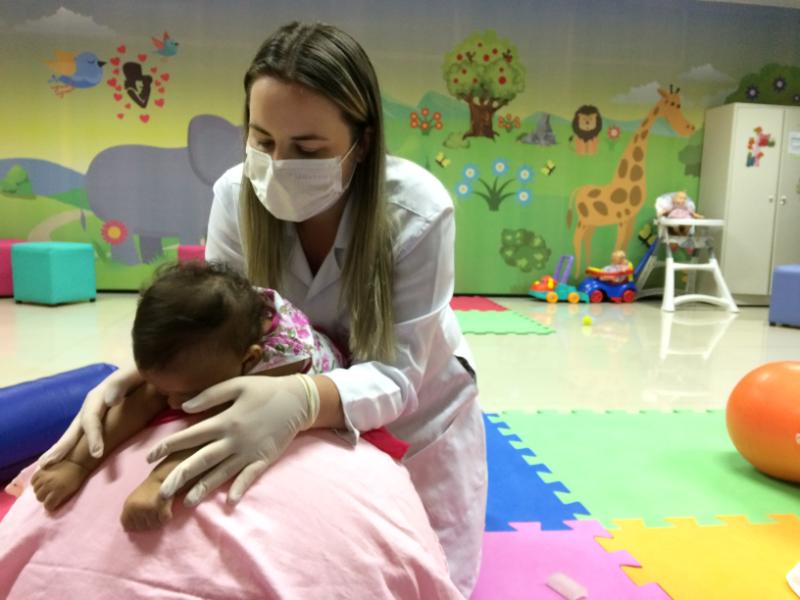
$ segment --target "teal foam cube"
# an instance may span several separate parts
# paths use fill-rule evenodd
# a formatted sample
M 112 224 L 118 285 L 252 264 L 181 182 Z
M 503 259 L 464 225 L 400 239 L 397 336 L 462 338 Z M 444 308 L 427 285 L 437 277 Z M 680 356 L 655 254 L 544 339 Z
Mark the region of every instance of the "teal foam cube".
M 66 242 L 28 242 L 12 245 L 13 292 L 15 300 L 21 302 L 29 302 L 52 305 L 87 300 L 94 300 L 96 296 L 96 279 L 94 250 L 90 244 Z

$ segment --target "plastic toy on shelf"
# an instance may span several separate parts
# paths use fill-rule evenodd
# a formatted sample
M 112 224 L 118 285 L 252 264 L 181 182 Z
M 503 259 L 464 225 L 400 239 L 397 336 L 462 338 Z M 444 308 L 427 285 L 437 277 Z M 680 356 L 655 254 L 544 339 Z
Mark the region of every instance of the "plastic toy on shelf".
M 575 286 L 569 285 L 567 282 L 574 261 L 574 257 L 570 255 L 563 255 L 560 258 L 553 276 L 546 275 L 532 284 L 528 293 L 532 297 L 552 303 L 562 301 L 566 301 L 573 304 L 580 301 L 589 302 L 589 298 L 587 294 L 578 290 Z

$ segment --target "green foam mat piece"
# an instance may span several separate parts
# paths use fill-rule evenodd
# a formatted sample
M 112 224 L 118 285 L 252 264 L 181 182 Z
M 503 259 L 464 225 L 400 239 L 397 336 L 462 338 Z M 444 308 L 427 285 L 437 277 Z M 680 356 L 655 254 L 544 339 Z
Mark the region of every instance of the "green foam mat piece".
M 544 335 L 554 333 L 553 329 L 513 311 L 455 311 L 458 320 L 463 333 L 474 334 L 531 334 Z
M 560 481 L 569 489 L 568 500 L 581 502 L 591 514 L 588 518 L 597 519 L 611 529 L 615 526 L 611 519 L 642 518 L 648 526 L 666 526 L 665 517 L 694 517 L 700 524 L 719 524 L 718 515 L 743 515 L 755 523 L 770 522 L 769 514 L 798 514 L 800 510 L 800 486 L 775 480 L 760 473 L 742 458 L 728 438 L 724 411 L 692 412 L 688 411 L 627 413 L 621 412 L 596 413 L 588 412 L 557 413 L 553 412 L 528 413 L 510 411 L 500 413 L 499 417 L 509 428 L 502 433 L 516 434 L 520 440 L 511 444 L 532 450 L 537 456 L 526 458 L 530 463 L 544 463 L 553 473 L 539 473 L 544 481 Z

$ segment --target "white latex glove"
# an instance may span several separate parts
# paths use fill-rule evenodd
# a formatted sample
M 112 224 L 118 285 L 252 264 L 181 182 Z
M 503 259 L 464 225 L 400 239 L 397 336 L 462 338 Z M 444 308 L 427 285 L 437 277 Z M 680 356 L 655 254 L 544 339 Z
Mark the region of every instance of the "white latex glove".
M 118 403 L 131 391 L 144 381 L 134 363 L 130 363 L 119 368 L 89 391 L 80 410 L 59 440 L 38 459 L 38 467 L 43 468 L 60 461 L 73 449 L 78 442 L 82 434 L 86 436 L 91 455 L 96 458 L 103 456 L 104 446 L 102 435 L 102 421 L 109 408 Z
M 198 476 L 205 475 L 191 489 L 185 499 L 185 505 L 194 506 L 210 493 L 231 478 L 237 476 L 228 493 L 228 503 L 236 503 L 259 475 L 278 459 L 299 431 L 307 430 L 316 422 L 319 412 L 319 393 L 312 379 L 304 374 L 280 377 L 254 376 L 237 377 L 209 388 L 181 406 L 188 413 L 197 413 L 233 401 L 229 408 L 186 429 L 168 436 L 147 456 L 148 462 L 154 462 L 177 451 L 203 446 L 173 470 L 161 485 L 161 495 L 169 499 L 189 481 Z

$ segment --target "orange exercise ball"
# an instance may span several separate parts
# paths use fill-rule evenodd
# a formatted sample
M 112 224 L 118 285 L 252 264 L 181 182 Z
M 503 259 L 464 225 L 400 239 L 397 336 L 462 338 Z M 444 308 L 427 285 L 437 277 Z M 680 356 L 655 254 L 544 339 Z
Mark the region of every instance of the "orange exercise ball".
M 731 439 L 742 456 L 758 469 L 769 476 L 800 483 L 800 361 L 770 362 L 750 372 L 739 382 L 731 393 L 727 407 L 727 427 Z

